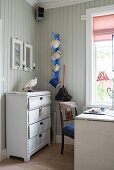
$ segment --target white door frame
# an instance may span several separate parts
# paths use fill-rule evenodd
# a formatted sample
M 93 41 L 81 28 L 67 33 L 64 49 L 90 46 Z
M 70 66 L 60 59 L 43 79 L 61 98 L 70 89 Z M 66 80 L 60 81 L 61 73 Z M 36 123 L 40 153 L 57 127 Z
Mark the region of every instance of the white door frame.
M 1 141 L 1 94 L 2 96 L 1 90 L 2 76 L 2 72 L 1 67 L 3 63 L 1 62 L 3 61 L 2 56 L 2 21 L 0 18 L 0 162 L 1 160 L 1 152 L 2 148 Z

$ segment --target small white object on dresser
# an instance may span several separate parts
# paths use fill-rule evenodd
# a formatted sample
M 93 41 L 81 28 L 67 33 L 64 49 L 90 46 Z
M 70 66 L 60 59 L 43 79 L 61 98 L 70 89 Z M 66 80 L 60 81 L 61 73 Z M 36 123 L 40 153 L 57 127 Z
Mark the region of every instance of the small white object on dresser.
M 6 139 L 7 157 L 14 156 L 23 158 L 25 162 L 29 161 L 32 154 L 33 154 L 44 146 L 48 144 L 50 144 L 50 128 L 51 124 L 50 119 L 50 111 L 51 97 L 51 93 L 48 91 L 41 91 L 37 92 L 17 92 L 7 93 L 6 96 Z

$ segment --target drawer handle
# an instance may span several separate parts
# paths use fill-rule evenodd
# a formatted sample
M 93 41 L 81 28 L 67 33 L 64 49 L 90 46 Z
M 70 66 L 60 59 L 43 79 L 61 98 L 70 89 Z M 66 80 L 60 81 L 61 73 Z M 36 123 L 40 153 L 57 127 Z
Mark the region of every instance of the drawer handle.
M 42 134 L 40 134 L 39 137 L 42 137 Z
M 43 107 L 39 108 L 39 114 L 41 115 L 43 112 L 43 108 L 41 108 Z
M 44 97 L 40 97 L 40 100 L 44 99 L 42 98 Z
M 41 112 L 42 108 L 39 108 L 39 112 Z
M 40 125 L 44 124 L 42 123 L 44 122 L 40 122 Z

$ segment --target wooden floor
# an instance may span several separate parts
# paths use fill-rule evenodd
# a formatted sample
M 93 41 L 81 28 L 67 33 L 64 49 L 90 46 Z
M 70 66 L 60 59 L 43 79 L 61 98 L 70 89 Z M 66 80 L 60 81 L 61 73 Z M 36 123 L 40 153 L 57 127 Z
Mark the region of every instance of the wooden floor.
M 55 144 L 53 145 L 47 146 L 42 149 L 38 152 L 32 156 L 30 161 L 26 163 L 24 163 L 22 159 L 14 158 L 7 159 L 1 162 L 0 165 L 0 170 L 74 170 L 74 155 L 73 151 L 74 149 L 72 145 L 65 145 L 64 152 L 64 153 L 62 156 L 60 153 L 60 144 Z

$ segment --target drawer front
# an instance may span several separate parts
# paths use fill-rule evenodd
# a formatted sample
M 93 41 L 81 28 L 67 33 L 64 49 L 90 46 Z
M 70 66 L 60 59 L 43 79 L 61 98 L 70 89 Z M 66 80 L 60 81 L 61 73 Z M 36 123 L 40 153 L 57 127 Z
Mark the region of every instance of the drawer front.
M 39 122 L 39 133 L 41 133 L 46 130 L 50 128 L 51 126 L 50 118 L 48 118 Z
M 29 153 L 33 151 L 36 147 L 37 149 L 37 144 L 38 146 L 37 141 L 37 136 L 33 137 L 33 138 L 28 140 L 28 149 Z
M 39 111 L 39 120 L 45 119 L 50 117 L 50 106 L 46 106 L 48 107 L 44 107 L 40 110 L 42 111 Z
M 50 130 L 47 130 L 42 133 L 28 140 L 28 151 L 29 153 L 33 151 L 37 148 L 41 146 L 39 145 L 43 145 L 42 144 L 47 142 L 47 144 L 49 140 L 50 142 Z
M 42 106 L 46 106 L 51 104 L 51 96 L 43 96 L 41 101 L 42 105 Z
M 40 98 L 41 100 L 40 96 L 35 96 L 37 97 L 30 97 L 29 100 L 29 110 L 35 109 L 41 107 L 41 102 Z
M 31 138 L 39 134 L 40 133 L 41 133 L 46 130 L 50 128 L 51 127 L 50 118 L 46 118 L 48 119 L 45 119 L 39 122 L 35 123 L 31 125 L 29 125 L 29 136 L 28 134 L 29 138 Z
M 28 134 L 29 138 L 31 138 L 37 135 L 38 133 L 39 135 L 39 123 L 35 123 L 29 126 L 29 136 Z
M 48 96 L 42 96 L 30 97 L 29 100 L 29 110 L 36 109 L 41 107 L 46 106 L 51 104 L 51 98 L 48 94 Z
M 48 107 L 43 107 L 41 110 L 39 109 L 29 111 L 28 117 L 29 116 L 28 120 L 29 122 L 27 123 L 32 124 L 43 119 L 45 119 L 49 117 L 50 117 L 50 106 L 46 106 Z
M 51 140 L 50 139 L 50 129 L 47 130 L 37 136 L 37 142 L 39 146 L 47 141 Z

